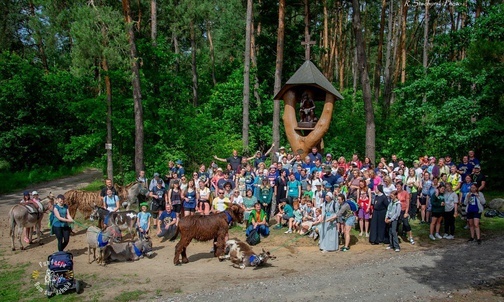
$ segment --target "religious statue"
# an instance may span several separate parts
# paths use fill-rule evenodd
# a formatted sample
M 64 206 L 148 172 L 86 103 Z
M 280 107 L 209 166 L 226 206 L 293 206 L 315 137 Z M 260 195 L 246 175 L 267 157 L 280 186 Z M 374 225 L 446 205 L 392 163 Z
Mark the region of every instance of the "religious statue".
M 300 108 L 299 110 L 300 112 L 300 122 L 313 122 L 314 120 L 314 114 L 315 104 L 312 98 L 311 99 L 307 92 L 302 93 Z

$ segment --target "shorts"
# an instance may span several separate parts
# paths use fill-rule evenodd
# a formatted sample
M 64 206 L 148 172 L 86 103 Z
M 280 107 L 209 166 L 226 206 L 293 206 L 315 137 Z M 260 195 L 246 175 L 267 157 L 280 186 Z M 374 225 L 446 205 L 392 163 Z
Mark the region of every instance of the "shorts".
M 302 220 L 296 219 L 293 221 L 297 224 L 301 224 L 302 222 Z
M 439 218 L 443 216 L 443 213 L 433 212 L 432 213 L 432 217 L 437 218 Z
M 370 217 L 369 211 L 367 214 L 364 209 L 360 208 L 359 207 L 358 213 L 358 217 L 359 219 L 363 219 L 367 220 L 371 218 Z
M 427 202 L 427 195 L 421 194 L 419 198 L 419 201 L 422 206 L 425 206 Z
M 287 220 L 289 220 L 291 217 L 292 219 L 292 217 L 286 214 L 283 214 L 282 217 L 282 219 Z
M 172 205 L 173 211 L 176 213 L 181 213 L 182 205 L 180 204 L 174 204 L 176 205 Z
M 466 214 L 466 218 L 469 219 L 481 219 L 481 213 L 473 212 L 469 212 Z
M 351 226 L 353 227 L 355 223 L 356 217 L 353 215 L 345 219 L 345 225 L 347 226 Z
M 194 208 L 188 208 L 184 207 L 184 211 L 187 212 L 194 212 L 197 210 Z

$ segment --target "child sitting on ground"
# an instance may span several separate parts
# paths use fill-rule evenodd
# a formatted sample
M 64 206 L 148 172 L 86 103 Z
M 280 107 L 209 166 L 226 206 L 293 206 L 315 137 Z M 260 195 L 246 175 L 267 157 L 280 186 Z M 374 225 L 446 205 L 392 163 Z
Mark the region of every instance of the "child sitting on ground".
M 284 220 L 287 224 L 292 216 L 293 218 L 293 208 L 287 203 L 287 199 L 285 198 L 281 199 L 280 203 L 278 206 L 279 211 L 276 215 L 275 217 L 276 217 L 277 224 L 274 229 L 281 229 L 282 227 L 282 223 Z
M 311 201 L 308 201 L 306 205 L 304 212 L 303 210 L 303 215 L 302 222 L 300 228 L 299 234 L 302 235 L 307 234 L 311 227 L 313 222 L 315 219 L 315 214 L 313 206 Z
M 284 233 L 288 234 L 292 233 L 294 229 L 294 231 L 299 232 L 303 216 L 300 207 L 299 203 L 299 199 L 295 198 L 293 202 L 293 217 L 290 218 L 288 223 L 289 225 L 289 229 Z
M 323 221 L 322 210 L 321 208 L 316 208 L 315 213 L 315 218 L 313 222 L 311 222 L 311 227 L 310 225 L 311 232 L 309 236 L 309 237 L 314 239 L 315 240 L 319 237 L 319 233 L 318 228 Z

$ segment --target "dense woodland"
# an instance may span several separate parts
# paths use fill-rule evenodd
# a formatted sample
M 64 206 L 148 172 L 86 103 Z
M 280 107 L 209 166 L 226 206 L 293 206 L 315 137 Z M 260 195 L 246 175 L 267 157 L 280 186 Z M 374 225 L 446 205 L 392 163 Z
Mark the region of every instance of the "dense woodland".
M 0 9 L 0 166 L 11 171 L 44 167 L 81 165 L 87 162 L 114 169 L 115 178 L 132 180 L 135 170 L 145 167 L 149 175 L 155 171 L 164 172 L 168 160 L 183 159 L 190 169 L 200 163 L 209 163 L 213 154 L 226 158 L 234 148 L 249 154 L 255 150 L 267 150 L 274 140 L 277 146 L 287 144 L 280 118 L 282 105 L 272 97 L 305 60 L 304 40 L 307 32 L 315 43 L 311 50 L 311 59 L 346 99 L 337 102 L 330 129 L 324 139 L 325 151 L 348 157 L 354 152 L 388 158 L 394 153 L 409 162 L 424 154 L 439 156 L 450 154 L 456 163 L 470 148 L 475 150 L 492 185 L 504 183 L 498 167 L 504 164 L 504 67 L 504 3 L 496 0 L 384 0 L 380 1 L 348 0 L 255 0 L 153 0 L 147 1 L 3 0 Z M 113 145 L 108 162 L 105 147 L 107 142 Z

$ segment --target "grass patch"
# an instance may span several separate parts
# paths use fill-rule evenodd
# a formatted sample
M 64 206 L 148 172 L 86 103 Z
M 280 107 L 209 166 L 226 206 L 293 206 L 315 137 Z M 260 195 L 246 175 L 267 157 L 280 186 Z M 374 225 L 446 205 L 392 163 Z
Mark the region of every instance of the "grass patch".
M 8 264 L 6 260 L 2 258 L 0 265 L 0 270 L 3 274 L 0 274 L 0 301 L 16 301 L 22 298 L 21 290 L 25 283 L 23 279 L 27 276 L 26 269 L 29 265 L 28 263 L 13 265 Z
M 86 191 L 97 191 L 101 190 L 104 186 L 104 181 L 99 179 L 97 180 L 95 180 L 85 187 L 81 189 L 83 190 Z
M 5 171 L 0 172 L 0 178 L 3 182 L 0 182 L 0 194 L 4 194 L 19 190 L 31 185 L 64 177 L 75 175 L 84 171 L 87 167 L 84 166 L 80 167 L 60 167 L 56 169 L 53 167 L 42 167 L 29 170 L 13 172 Z
M 127 301 L 134 301 L 139 300 L 142 296 L 146 294 L 147 292 L 139 290 L 134 290 L 136 291 L 131 291 L 123 292 L 119 295 L 114 298 L 114 301 L 122 301 L 126 302 Z

